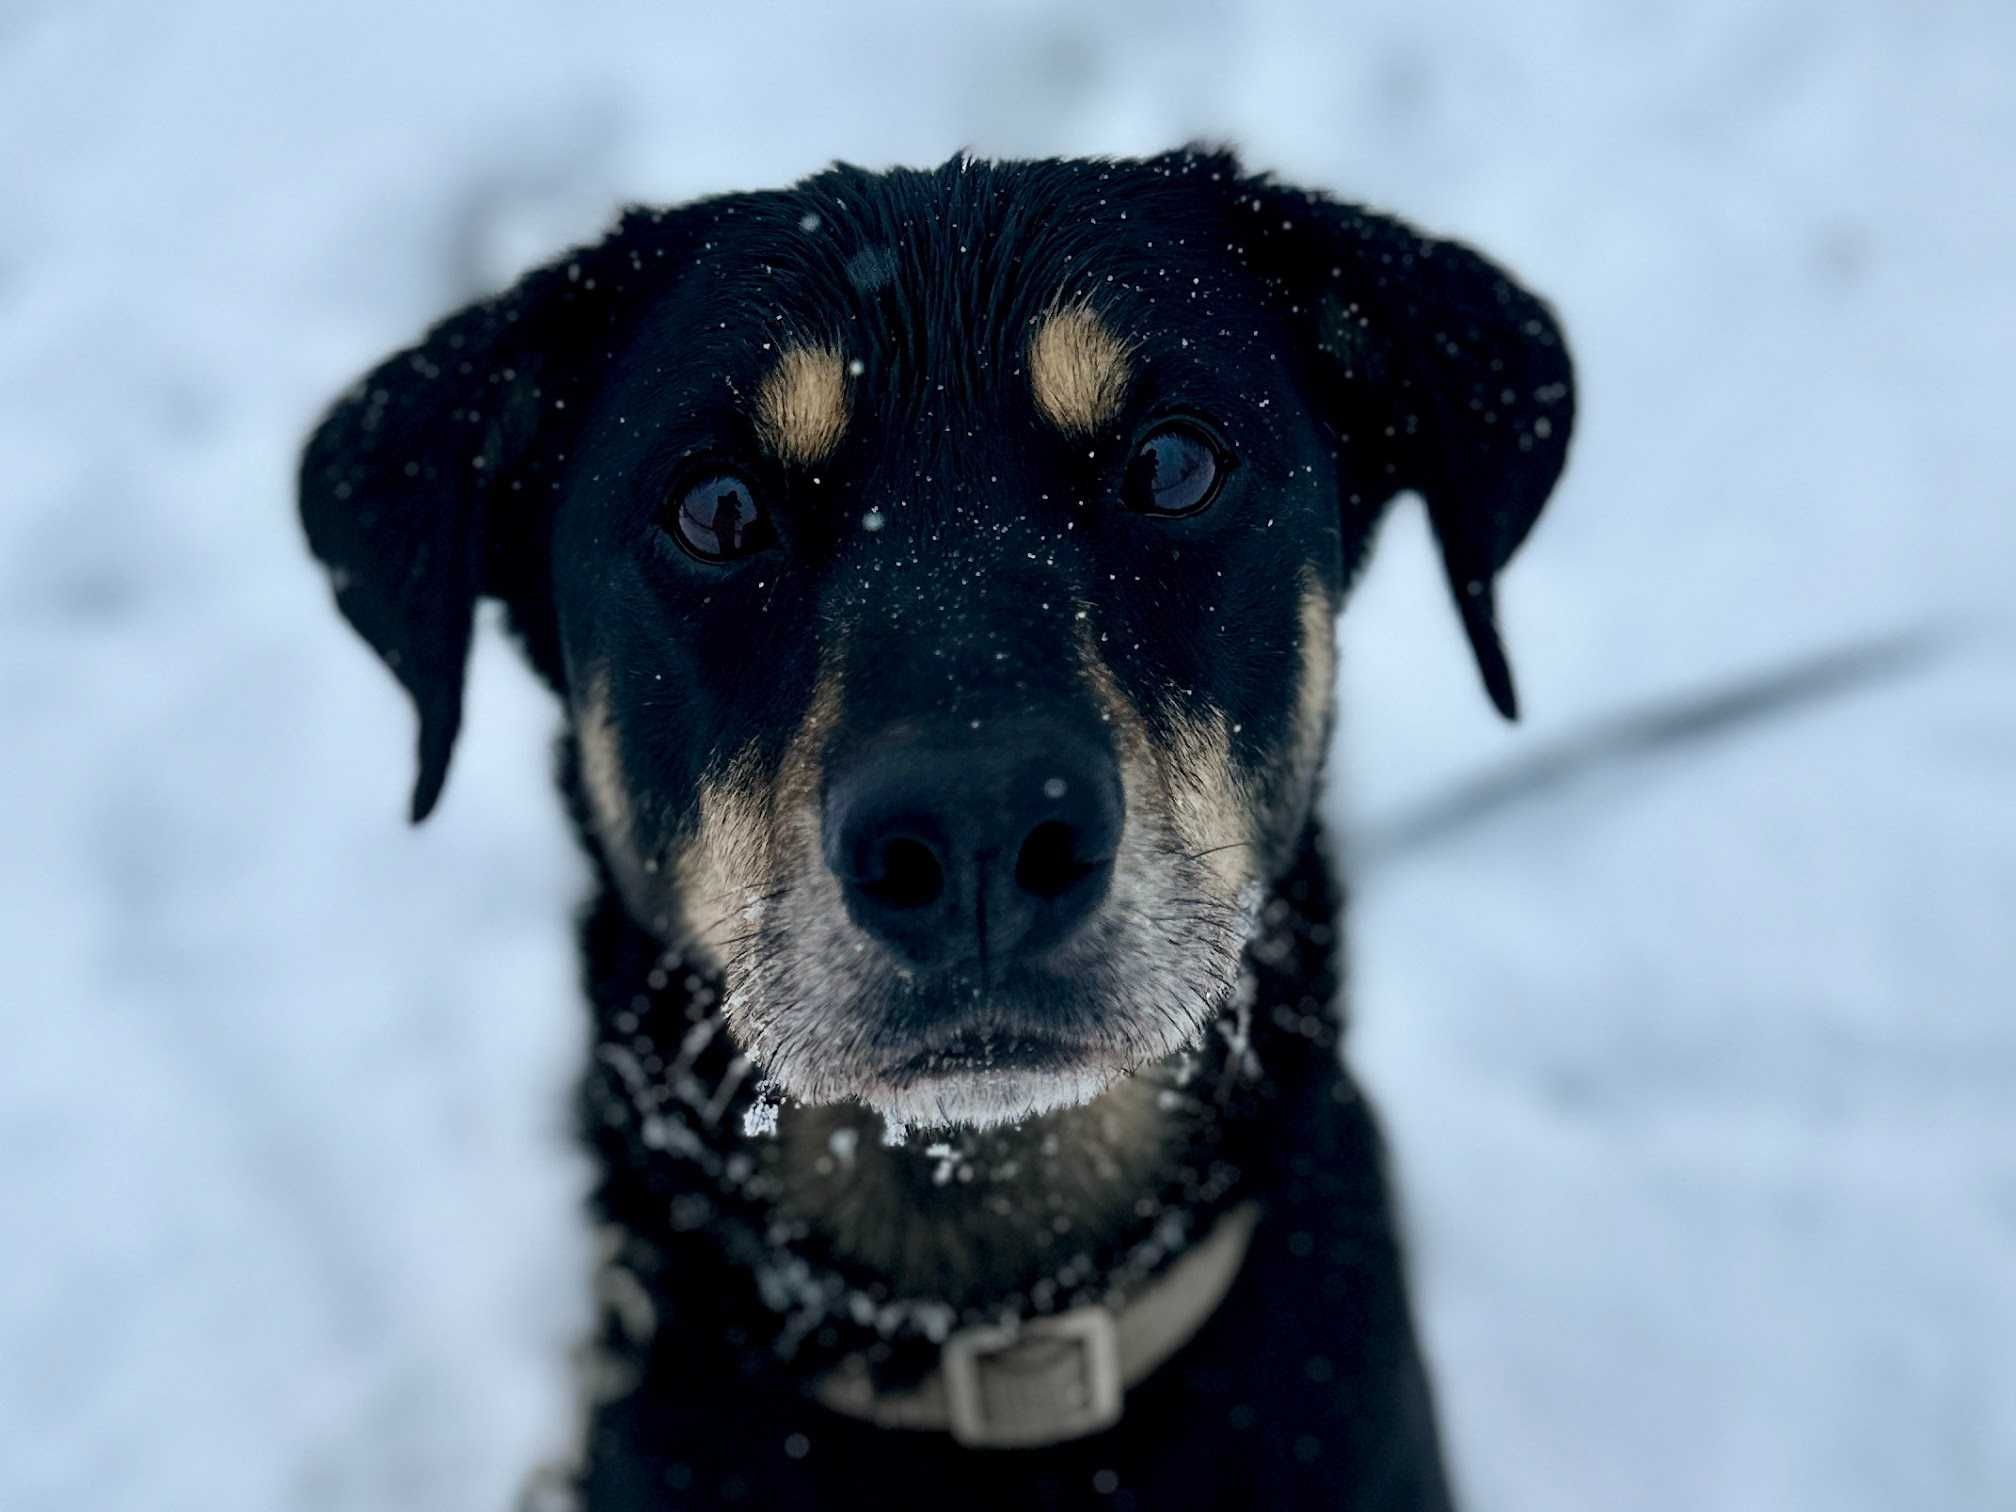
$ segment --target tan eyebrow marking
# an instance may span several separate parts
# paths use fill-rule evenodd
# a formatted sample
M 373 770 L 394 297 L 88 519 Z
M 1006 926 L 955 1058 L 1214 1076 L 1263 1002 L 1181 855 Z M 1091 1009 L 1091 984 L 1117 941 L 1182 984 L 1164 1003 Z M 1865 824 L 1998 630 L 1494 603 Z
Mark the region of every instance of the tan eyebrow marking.
M 1074 304 L 1057 308 L 1042 318 L 1029 344 L 1029 370 L 1035 401 L 1044 418 L 1067 435 L 1088 435 L 1118 415 L 1130 378 L 1127 345 L 1113 335 L 1088 305 Z
M 838 350 L 825 346 L 796 346 L 784 348 L 774 369 L 763 379 L 757 394 L 756 424 L 761 443 L 783 462 L 805 464 L 821 461 L 836 449 L 848 424 L 849 408 L 845 366 Z

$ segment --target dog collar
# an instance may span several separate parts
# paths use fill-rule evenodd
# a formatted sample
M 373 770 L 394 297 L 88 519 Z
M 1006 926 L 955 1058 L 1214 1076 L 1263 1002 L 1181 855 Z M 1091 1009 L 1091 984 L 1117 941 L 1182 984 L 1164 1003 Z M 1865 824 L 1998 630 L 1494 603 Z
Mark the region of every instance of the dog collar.
M 1077 1439 L 1112 1426 L 1123 1416 L 1125 1392 L 1144 1380 L 1198 1331 L 1220 1304 L 1244 1260 L 1258 1215 L 1258 1205 L 1249 1201 L 1220 1217 L 1209 1233 L 1128 1300 L 1115 1306 L 1090 1305 L 1017 1323 L 962 1328 L 945 1338 L 937 1367 L 920 1381 L 899 1390 L 878 1390 L 865 1356 L 854 1354 L 816 1380 L 814 1398 L 834 1412 L 883 1427 L 947 1433 L 961 1445 L 978 1448 L 1040 1447 Z

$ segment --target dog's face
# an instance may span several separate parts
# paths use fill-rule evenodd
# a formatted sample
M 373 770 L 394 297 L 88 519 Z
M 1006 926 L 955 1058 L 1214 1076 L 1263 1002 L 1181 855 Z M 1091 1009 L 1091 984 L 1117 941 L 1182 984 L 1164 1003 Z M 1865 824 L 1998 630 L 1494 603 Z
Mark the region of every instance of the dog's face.
M 673 947 L 722 973 L 727 1028 L 784 1095 L 814 1104 L 859 1099 L 901 1122 L 998 1124 L 1078 1101 L 1194 1042 L 1232 998 L 1254 909 L 1306 826 L 1331 713 L 1333 619 L 1382 505 L 1407 486 L 1425 494 L 1487 685 L 1509 714 L 1511 689 L 1492 626 L 1491 585 L 1559 473 L 1570 417 L 1567 359 L 1546 311 L 1475 255 L 1348 208 L 1248 179 L 1223 155 L 1180 154 L 1143 163 L 953 164 L 931 173 L 829 172 L 794 189 L 629 216 L 610 238 L 444 324 L 342 401 L 310 445 L 303 510 L 346 613 L 392 662 L 422 708 L 422 813 L 446 771 L 474 597 L 503 597 L 570 712 L 585 820 L 629 911 Z
M 614 361 L 579 443 L 601 466 L 565 492 L 555 526 L 557 620 L 591 820 L 635 914 L 725 966 L 728 1027 L 783 1091 L 812 1103 L 861 1098 L 908 1122 L 995 1121 L 1082 1099 L 1124 1072 L 1171 1055 L 1209 1023 L 1234 985 L 1254 885 L 1282 860 L 1304 822 L 1329 711 L 1333 612 L 1342 572 L 1336 459 L 1285 355 L 1291 347 L 1252 276 L 1221 253 L 1192 187 L 1134 174 L 932 175 L 749 198 L 701 215 L 703 244 Z M 1101 191 L 1128 207 L 1097 223 Z

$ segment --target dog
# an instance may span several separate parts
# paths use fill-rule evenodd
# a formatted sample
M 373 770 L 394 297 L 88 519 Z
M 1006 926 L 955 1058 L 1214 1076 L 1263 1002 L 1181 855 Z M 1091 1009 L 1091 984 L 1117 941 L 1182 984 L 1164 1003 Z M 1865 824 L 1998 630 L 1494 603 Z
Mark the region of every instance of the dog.
M 1571 360 L 1549 308 L 1478 253 L 1196 147 L 1142 160 L 954 161 L 923 172 L 833 167 L 791 188 L 625 212 L 609 234 L 444 320 L 337 399 L 305 445 L 298 502 L 341 613 L 397 675 L 419 712 L 416 823 L 437 803 L 455 742 L 475 606 L 493 598 L 566 715 L 558 773 L 597 883 L 580 925 L 594 1049 L 577 1098 L 601 1249 L 579 1459 L 545 1486 L 593 1512 L 671 1508 L 1446 1508 L 1452 1503 L 1376 1125 L 1340 1056 L 1340 902 L 1314 805 L 1334 715 L 1334 622 L 1388 502 L 1409 490 L 1424 500 L 1459 616 L 1493 704 L 1516 714 L 1493 588 L 1560 476 L 1574 416 Z

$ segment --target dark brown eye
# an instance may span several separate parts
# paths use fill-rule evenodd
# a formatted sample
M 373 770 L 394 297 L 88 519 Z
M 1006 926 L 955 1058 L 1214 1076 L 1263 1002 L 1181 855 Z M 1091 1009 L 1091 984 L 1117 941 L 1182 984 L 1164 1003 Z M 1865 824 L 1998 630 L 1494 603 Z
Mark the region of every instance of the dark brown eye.
M 1143 440 L 1128 466 L 1123 487 L 1126 506 L 1137 512 L 1168 517 L 1194 514 L 1209 506 L 1218 492 L 1231 461 L 1201 427 L 1186 421 L 1174 421 L 1157 428 Z
M 731 474 L 717 474 L 686 484 L 665 527 L 692 556 L 708 562 L 724 562 L 748 556 L 769 546 L 775 539 L 768 515 L 745 480 Z

